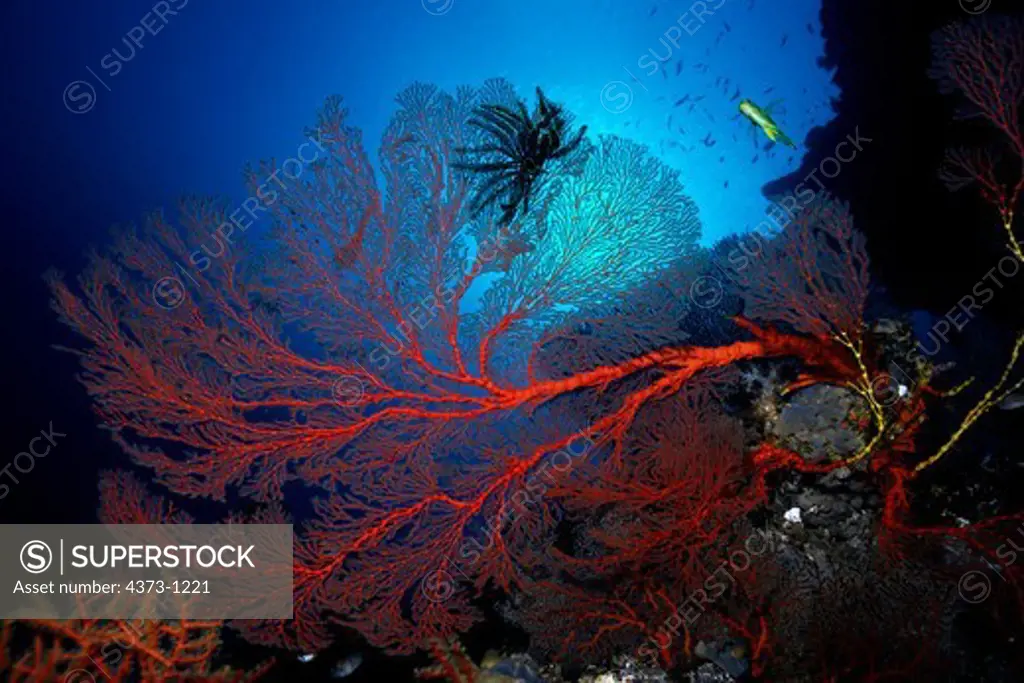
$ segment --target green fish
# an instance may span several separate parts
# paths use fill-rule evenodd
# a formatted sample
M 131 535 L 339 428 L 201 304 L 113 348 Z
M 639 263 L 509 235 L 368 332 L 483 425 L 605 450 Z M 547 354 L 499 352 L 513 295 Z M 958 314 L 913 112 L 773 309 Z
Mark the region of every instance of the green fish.
M 771 141 L 789 146 L 795 149 L 797 147 L 790 138 L 786 135 L 782 131 L 772 118 L 769 113 L 771 106 L 764 108 L 760 107 L 749 99 L 742 99 L 739 105 L 740 113 L 750 120 L 753 124 L 762 130 Z

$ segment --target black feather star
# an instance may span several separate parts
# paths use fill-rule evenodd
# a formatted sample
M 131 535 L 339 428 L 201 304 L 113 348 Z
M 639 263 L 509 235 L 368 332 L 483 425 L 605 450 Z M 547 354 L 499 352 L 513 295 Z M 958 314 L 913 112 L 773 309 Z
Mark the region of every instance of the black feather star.
M 460 148 L 456 150 L 464 159 L 454 164 L 453 168 L 489 175 L 478 187 L 472 203 L 474 216 L 496 202 L 500 202 L 502 224 L 508 224 L 520 209 L 526 214 L 535 184 L 549 162 L 566 156 L 578 148 L 587 129 L 584 125 L 572 136 L 570 132 L 570 117 L 561 106 L 553 103 L 537 88 L 537 104 L 531 116 L 524 101 L 519 100 L 514 109 L 502 105 L 483 104 L 476 108 L 468 123 L 484 132 L 491 138 L 488 144 L 473 148 Z

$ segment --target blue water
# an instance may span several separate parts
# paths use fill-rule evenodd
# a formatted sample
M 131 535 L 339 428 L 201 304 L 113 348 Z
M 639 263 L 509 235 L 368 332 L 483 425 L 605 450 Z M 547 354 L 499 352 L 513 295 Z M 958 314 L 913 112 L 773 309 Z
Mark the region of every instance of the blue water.
M 267 0 L 170 0 L 166 3 L 131 1 L 114 3 L 24 3 L 8 9 L 4 26 L 31 26 L 3 40 L 9 78 L 3 135 L 5 185 L 26 198 L 37 196 L 43 220 L 67 227 L 80 242 L 101 242 L 110 223 L 134 220 L 151 208 L 171 206 L 181 193 L 222 194 L 239 201 L 246 196 L 239 174 L 245 162 L 292 155 L 326 94 L 340 93 L 373 147 L 394 107 L 393 96 L 412 81 L 431 81 L 447 88 L 504 75 L 531 101 L 537 84 L 554 100 L 564 102 L 593 133 L 616 133 L 646 143 L 676 169 L 701 210 L 705 244 L 758 222 L 766 204 L 759 190 L 763 183 L 796 167 L 802 150 L 758 151 L 748 123 L 736 119 L 735 90 L 761 104 L 782 98 L 776 118 L 798 147 L 809 129 L 828 120 L 834 88 L 815 62 L 822 49 L 814 0 L 709 0 L 699 18 L 700 2 L 606 0 L 416 0 L 271 2 Z M 692 109 L 672 105 L 686 95 L 705 97 Z M 653 55 L 669 59 L 652 71 Z M 711 148 L 701 143 L 709 133 L 717 143 Z M 676 61 L 686 64 L 676 76 Z

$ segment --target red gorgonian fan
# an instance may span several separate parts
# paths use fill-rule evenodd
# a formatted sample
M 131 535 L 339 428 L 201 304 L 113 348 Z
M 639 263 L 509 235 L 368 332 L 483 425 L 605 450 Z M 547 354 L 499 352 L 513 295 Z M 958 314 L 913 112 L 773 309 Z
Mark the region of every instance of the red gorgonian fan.
M 733 524 L 761 497 L 764 470 L 796 464 L 796 455 L 769 448 L 737 469 L 737 451 L 709 443 L 683 454 L 655 434 L 670 422 L 702 428 L 675 398 L 695 376 L 748 359 L 797 357 L 806 369 L 799 382 L 873 382 L 859 345 L 867 272 L 863 242 L 842 206 L 822 202 L 766 258 L 787 272 L 762 270 L 750 303 L 763 321 L 789 323 L 792 333 L 735 318 L 742 340 L 716 347 L 678 345 L 678 319 L 639 315 L 646 327 L 614 334 L 615 314 L 642 285 L 665 280 L 694 252 L 699 231 L 696 209 L 673 172 L 632 142 L 609 136 L 581 144 L 581 154 L 558 160 L 533 189 L 529 212 L 506 226 L 492 208 L 475 216 L 470 205 L 480 180 L 454 169 L 456 149 L 480 146 L 480 130 L 466 124 L 477 104 L 515 101 L 509 83 L 492 80 L 482 90 L 460 89 L 454 96 L 422 84 L 402 91 L 374 168 L 338 99 L 329 100 L 311 137 L 323 154 L 269 195 L 261 181 L 277 171 L 272 162 L 249 171 L 250 209 L 272 220 L 274 240 L 235 246 L 205 260 L 189 258 L 238 212 L 225 202 L 185 199 L 175 222 L 160 213 L 148 217 L 144 235 L 125 231 L 107 256 L 96 255 L 75 289 L 52 275 L 54 306 L 63 321 L 85 337 L 82 380 L 115 439 L 155 480 L 178 494 L 224 500 L 232 491 L 266 502 L 282 500 L 288 483 L 312 490 L 314 517 L 305 521 L 294 551 L 295 620 L 249 623 L 247 635 L 258 641 L 311 649 L 325 645 L 333 623 L 356 627 L 374 646 L 409 653 L 476 621 L 470 588 L 532 586 L 555 575 L 564 559 L 547 552 L 563 515 L 612 501 L 634 514 L 641 546 L 665 563 L 683 562 L 692 580 L 700 574 L 691 559 L 736 535 Z M 543 346 L 587 316 L 599 315 L 601 350 L 586 344 L 571 362 L 552 362 Z M 595 535 L 604 549 L 589 565 L 598 575 L 641 566 L 644 560 L 620 537 Z M 764 644 L 763 615 L 750 603 L 729 623 Z M 623 599 L 651 600 L 662 587 L 633 586 Z M 566 455 L 581 440 L 587 448 Z
M 980 118 L 999 131 L 999 145 L 987 148 L 956 147 L 949 150 L 938 176 L 953 191 L 976 184 L 983 199 L 996 208 L 1012 249 L 1018 259 L 1024 259 L 1024 251 L 1015 230 L 1014 219 L 1024 187 L 1024 65 L 1024 22 L 1019 18 L 986 14 L 950 24 L 932 35 L 933 60 L 929 73 L 937 82 L 942 92 L 959 94 L 967 101 L 960 114 L 962 118 Z
M 759 572 L 749 565 L 763 562 L 768 543 L 762 538 L 753 538 L 746 515 L 766 501 L 764 482 L 756 476 L 752 482 L 744 460 L 741 426 L 724 414 L 709 389 L 710 382 L 725 380 L 713 374 L 656 403 L 637 417 L 619 452 L 581 462 L 546 495 L 559 501 L 577 525 L 572 550 L 549 549 L 551 575 L 531 586 L 528 597 L 507 610 L 509 617 L 532 633 L 531 646 L 542 654 L 570 661 L 601 660 L 618 650 L 631 649 L 640 657 L 669 666 L 689 659 L 697 642 L 728 627 L 736 634 L 744 632 L 733 617 L 751 607 L 745 588 Z M 726 568 L 730 552 L 742 548 L 748 539 L 761 548 L 755 557 L 741 549 L 742 572 Z M 692 623 L 671 624 L 672 617 L 685 611 L 701 613 Z M 594 585 L 611 587 L 604 591 L 592 589 Z
M 214 669 L 213 659 L 220 645 L 219 622 L 179 620 L 72 620 L 68 621 L 20 620 L 4 621 L 0 635 L 0 677 L 12 683 L 44 683 L 104 680 L 114 683 L 165 683 L 169 681 L 202 681 L 212 683 L 243 683 L 257 680 L 267 671 L 265 666 L 253 671 L 237 671 L 224 667 Z M 18 646 L 27 633 L 29 646 Z
M 158 212 L 147 219 L 144 234 L 122 233 L 110 256 L 95 257 L 76 294 L 56 276 L 51 280 L 59 316 L 92 343 L 81 353 L 85 385 L 117 441 L 161 483 L 179 494 L 223 499 L 231 487 L 262 500 L 280 499 L 285 482 L 296 479 L 317 490 L 316 515 L 296 551 L 296 621 L 263 629 L 257 638 L 311 648 L 324 643 L 328 612 L 363 631 L 375 644 L 406 651 L 469 624 L 474 617 L 463 594 L 442 603 L 426 599 L 418 584 L 457 552 L 465 529 L 498 514 L 532 466 L 575 434 L 569 424 L 554 438 L 551 428 L 531 428 L 530 410 L 574 389 L 600 386 L 663 362 L 663 354 L 561 380 L 527 379 L 527 357 L 543 332 L 583 307 L 612 301 L 693 251 L 700 230 L 694 203 L 684 195 L 677 175 L 630 141 L 605 137 L 556 169 L 536 188 L 530 214 L 511 225 L 498 225 L 494 211 L 473 216 L 468 203 L 478 181 L 452 168 L 457 148 L 479 146 L 481 132 L 466 123 L 476 104 L 515 100 L 509 84 L 494 80 L 479 91 L 460 89 L 453 97 L 425 84 L 401 92 L 375 169 L 338 99 L 329 100 L 311 137 L 327 151 L 288 186 L 269 195 L 259 182 L 274 170 L 272 162 L 250 172 L 253 194 L 273 221 L 277 242 L 254 254 L 235 247 L 184 275 L 178 269 L 232 214 L 226 203 L 194 199 L 182 201 L 177 224 Z M 516 577 L 515 553 L 530 539 L 522 536 L 500 544 L 506 559 L 479 564 L 503 583 Z M 172 277 L 191 289 L 176 308 L 161 298 Z M 502 258 L 509 261 L 500 280 L 485 288 L 482 277 Z M 517 240 L 537 247 L 508 253 Z
M 242 683 L 258 680 L 269 668 L 271 661 L 247 672 L 216 665 L 215 657 L 221 644 L 222 620 L 169 619 L 25 619 L 4 622 L 0 640 L 0 679 L 14 683 L 52 683 L 57 680 L 71 683 L 102 680 L 114 683 L 165 683 L 171 681 L 203 681 L 211 683 Z M 100 485 L 101 502 L 100 521 L 106 524 L 189 524 L 191 518 L 164 499 L 147 492 L 137 479 L 128 474 L 107 472 L 103 475 Z
M 746 305 L 744 313 L 747 317 L 768 322 L 787 323 L 797 330 L 819 337 L 841 339 L 855 345 L 861 337 L 870 278 L 865 238 L 855 227 L 849 205 L 825 195 L 817 197 L 798 212 L 777 237 L 767 243 L 763 255 L 751 259 L 750 267 L 737 271 L 736 278 Z

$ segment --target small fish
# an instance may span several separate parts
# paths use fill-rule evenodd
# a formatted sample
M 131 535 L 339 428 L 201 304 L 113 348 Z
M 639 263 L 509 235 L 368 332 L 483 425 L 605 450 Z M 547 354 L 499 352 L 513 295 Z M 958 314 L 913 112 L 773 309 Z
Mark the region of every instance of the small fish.
M 1002 410 L 1013 410 L 1024 407 L 1024 393 L 1020 392 L 1012 393 L 1005 397 L 997 406 Z
M 728 22 L 723 22 L 724 28 L 726 32 L 731 32 L 731 27 Z
M 694 98 L 694 102 L 698 102 L 703 100 L 707 96 L 703 95 L 701 95 Z
M 768 94 L 774 91 L 775 86 L 771 85 L 773 86 L 769 86 L 763 90 L 763 94 Z
M 307 653 L 303 654 L 299 654 L 297 658 L 299 662 L 304 663 L 309 663 L 315 659 L 315 653 Z
M 661 72 L 663 76 L 663 79 L 667 80 L 668 76 L 667 71 L 663 69 L 662 68 Z
M 752 124 L 761 129 L 770 140 L 787 145 L 795 149 L 797 147 L 790 138 L 786 135 L 772 118 L 768 110 L 760 107 L 747 98 L 740 102 L 739 111 L 750 120 Z
M 729 182 L 727 179 L 724 183 L 723 187 L 726 189 L 729 187 Z
M 687 102 L 690 96 L 688 95 L 687 95 L 682 98 L 681 98 L 674 103 L 673 107 L 678 107 Z
M 685 135 L 686 133 L 685 129 L 681 126 L 680 127 L 679 125 L 678 130 L 681 135 Z
M 712 137 L 712 133 L 708 133 L 702 141 L 706 147 L 713 147 L 716 143 Z
M 806 29 L 808 33 L 812 34 L 815 32 L 811 23 L 807 23 L 806 25 Z
M 333 669 L 331 673 L 332 678 L 343 678 L 347 677 L 356 671 L 363 662 L 363 657 L 361 653 L 357 652 L 339 662 Z
M 752 157 L 751 163 L 756 163 L 758 160 L 760 155 L 756 154 Z
M 787 44 L 788 40 L 788 34 L 783 34 L 780 45 L 780 47 L 784 47 Z
M 730 99 L 730 101 L 734 101 L 738 98 L 740 97 L 740 89 L 741 88 L 737 87 L 735 92 Z
M 719 163 L 723 163 L 725 160 L 725 159 L 724 155 L 719 157 Z
M 657 6 L 652 7 L 652 8 L 649 13 L 649 17 L 655 15 L 657 11 Z
M 675 74 L 677 76 L 679 75 L 682 69 L 683 65 L 682 59 L 676 63 Z

